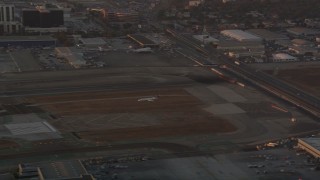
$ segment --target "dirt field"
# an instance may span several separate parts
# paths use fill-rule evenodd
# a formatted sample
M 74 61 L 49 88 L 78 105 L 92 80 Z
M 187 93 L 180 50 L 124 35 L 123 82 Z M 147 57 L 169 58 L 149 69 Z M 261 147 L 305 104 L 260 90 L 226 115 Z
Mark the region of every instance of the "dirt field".
M 15 148 L 20 146 L 16 143 L 12 141 L 6 140 L 0 140 L 0 149 L 5 148 Z
M 59 117 L 50 123 L 63 132 L 72 132 L 80 138 L 92 141 L 107 141 L 130 140 L 179 136 L 185 136 L 203 134 L 210 134 L 235 131 L 235 127 L 226 120 L 217 117 L 201 109 L 202 103 L 183 89 L 158 89 L 156 90 L 122 92 L 103 92 L 85 93 L 67 94 L 51 96 L 40 96 L 28 98 L 28 102 L 36 104 L 41 108 Z M 153 97 L 154 101 L 148 101 L 140 98 L 148 98 Z
M 301 89 L 309 92 L 319 97 L 320 97 L 320 85 L 319 81 L 320 73 L 320 69 L 318 68 L 306 68 L 302 69 L 298 69 L 282 70 L 278 73 L 277 77 L 281 78 L 281 79 L 293 84 L 294 85 Z

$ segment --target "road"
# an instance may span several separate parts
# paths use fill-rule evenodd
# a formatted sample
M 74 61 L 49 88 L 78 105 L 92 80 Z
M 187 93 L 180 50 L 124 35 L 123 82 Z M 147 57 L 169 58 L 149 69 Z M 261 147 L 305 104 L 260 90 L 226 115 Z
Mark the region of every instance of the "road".
M 243 79 L 244 79 L 259 87 L 268 92 L 286 101 L 291 103 L 300 108 L 319 119 L 320 119 L 320 101 L 318 98 L 292 86 L 272 76 L 260 71 L 253 69 L 249 67 L 245 64 L 230 58 L 226 57 L 212 47 L 208 47 L 204 48 L 198 43 L 191 40 L 185 36 L 178 33 L 171 29 L 167 29 L 166 32 L 170 35 L 177 41 L 177 45 L 180 47 L 179 51 L 183 51 L 186 55 L 195 59 L 195 62 L 201 66 L 205 66 L 205 64 L 215 64 L 226 65 L 227 68 L 224 69 Z M 210 52 L 216 52 L 211 54 Z

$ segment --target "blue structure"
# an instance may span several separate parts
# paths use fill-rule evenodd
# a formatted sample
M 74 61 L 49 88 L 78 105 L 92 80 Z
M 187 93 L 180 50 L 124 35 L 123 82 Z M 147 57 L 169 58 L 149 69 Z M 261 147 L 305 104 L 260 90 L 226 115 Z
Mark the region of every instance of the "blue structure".
M 56 45 L 56 39 L 53 38 L 49 36 L 4 36 L 0 37 L 0 47 L 6 47 L 15 46 L 15 47 L 19 46 L 27 48 L 34 47 L 55 47 Z

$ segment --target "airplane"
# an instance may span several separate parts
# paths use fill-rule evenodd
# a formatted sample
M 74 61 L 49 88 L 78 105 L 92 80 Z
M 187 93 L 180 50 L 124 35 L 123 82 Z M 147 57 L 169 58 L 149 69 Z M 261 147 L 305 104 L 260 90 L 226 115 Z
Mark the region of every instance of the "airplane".
M 147 48 L 141 48 L 132 50 L 132 52 L 141 53 L 150 53 L 154 51 L 149 47 L 145 47 Z
M 158 99 L 158 97 L 152 96 L 150 97 L 145 97 L 138 99 L 138 102 L 145 101 L 152 102 L 157 99 Z

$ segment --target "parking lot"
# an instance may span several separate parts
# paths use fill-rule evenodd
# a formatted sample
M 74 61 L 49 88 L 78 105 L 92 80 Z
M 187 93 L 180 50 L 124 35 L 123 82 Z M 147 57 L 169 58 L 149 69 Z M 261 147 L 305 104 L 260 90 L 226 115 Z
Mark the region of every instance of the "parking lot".
M 10 72 L 14 72 L 18 71 L 16 64 L 14 62 L 10 56 L 11 55 L 5 52 L 3 50 L 0 54 L 0 71 L 1 73 Z
M 231 155 L 227 155 L 230 160 L 235 163 L 235 165 L 252 177 L 252 179 L 300 179 L 314 179 L 314 177 L 319 177 L 320 173 L 314 163 L 310 163 L 311 156 L 302 151 L 302 153 L 298 150 L 283 148 L 274 148 L 276 149 L 271 149 L 251 152 L 239 153 Z

